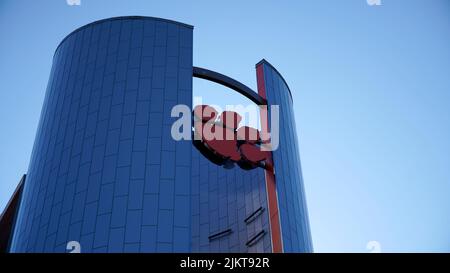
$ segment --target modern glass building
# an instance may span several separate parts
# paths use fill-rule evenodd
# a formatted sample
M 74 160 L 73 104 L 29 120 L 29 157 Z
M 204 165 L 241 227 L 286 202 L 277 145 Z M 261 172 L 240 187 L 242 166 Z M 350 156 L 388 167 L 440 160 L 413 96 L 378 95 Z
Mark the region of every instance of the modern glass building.
M 119 17 L 97 21 L 77 29 L 66 37 L 56 50 L 28 172 L 16 201 L 18 209 L 9 209 L 7 226 L 11 229 L 8 247 L 9 252 L 68 252 L 74 240 L 82 252 L 312 252 L 312 247 L 300 164 L 291 93 L 288 86 L 278 71 L 264 59 L 256 65 L 257 92 L 239 82 L 216 72 L 193 66 L 193 26 L 153 17 Z M 190 140 L 175 141 L 171 136 L 171 127 L 176 118 L 171 117 L 172 107 L 181 104 L 192 106 L 192 82 L 194 76 L 230 87 L 230 92 L 238 92 L 259 105 L 280 105 L 280 146 L 269 155 L 275 170 L 269 170 L 259 167 L 248 170 L 239 167 L 227 168 L 216 164 L 202 154 Z

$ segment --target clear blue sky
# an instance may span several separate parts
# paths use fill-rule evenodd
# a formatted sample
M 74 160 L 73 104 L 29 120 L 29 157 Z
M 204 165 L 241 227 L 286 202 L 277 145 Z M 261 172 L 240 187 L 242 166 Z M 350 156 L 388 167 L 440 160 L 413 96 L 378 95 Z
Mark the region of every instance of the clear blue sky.
M 301 156 L 314 245 L 316 252 L 366 252 L 367 241 L 378 240 L 383 252 L 412 251 L 450 251 L 450 75 L 450 0 L 381 0 L 382 6 L 369 6 L 365 0 L 257 1 L 216 1 L 206 0 L 155 1 L 81 0 L 81 6 L 68 6 L 65 0 L 39 1 L 1 0 L 0 8 L 0 210 L 4 207 L 22 174 L 26 172 L 42 105 L 54 51 L 59 42 L 75 28 L 98 19 L 124 15 L 142 15 L 166 18 L 194 25 L 194 64 L 222 72 L 254 88 L 256 84 L 254 66 L 261 58 L 266 58 L 284 75 L 293 93 Z M 196 91 L 201 93 L 204 85 L 195 83 Z M 227 99 L 217 95 L 218 100 Z

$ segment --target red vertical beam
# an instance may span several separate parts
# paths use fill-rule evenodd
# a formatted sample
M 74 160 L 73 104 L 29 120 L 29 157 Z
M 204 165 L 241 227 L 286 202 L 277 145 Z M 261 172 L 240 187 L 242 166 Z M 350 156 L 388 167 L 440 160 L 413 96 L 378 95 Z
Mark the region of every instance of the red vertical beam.
M 272 249 L 274 253 L 279 253 L 283 252 L 282 242 L 281 235 L 281 229 L 279 216 L 278 201 L 276 188 L 276 184 L 274 172 L 275 168 L 272 168 L 272 170 L 265 170 L 266 188 L 267 195 L 269 216 L 269 220 L 271 232 Z M 265 86 L 263 64 L 259 64 L 256 68 L 257 78 L 257 84 L 258 94 L 262 97 L 267 100 Z M 268 133 L 269 124 L 268 105 L 266 109 L 263 105 L 260 109 L 261 125 L 262 130 L 262 134 Z M 271 151 L 270 156 L 267 160 L 267 163 L 274 167 L 273 160 L 273 156 Z

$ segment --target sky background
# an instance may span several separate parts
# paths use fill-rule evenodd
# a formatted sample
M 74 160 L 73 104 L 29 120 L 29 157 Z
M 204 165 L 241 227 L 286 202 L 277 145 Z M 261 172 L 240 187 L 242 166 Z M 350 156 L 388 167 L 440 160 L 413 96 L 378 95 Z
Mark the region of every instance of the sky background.
M 366 246 L 369 241 L 378 241 L 382 252 L 450 252 L 450 67 L 450 0 L 381 0 L 381 6 L 369 6 L 365 0 L 225 1 L 198 0 L 158 1 L 81 0 L 81 6 L 68 6 L 65 0 L 30 1 L 18 0 L 0 0 L 0 211 L 4 208 L 21 177 L 27 170 L 50 70 L 53 53 L 60 41 L 74 29 L 96 20 L 115 16 L 140 15 L 166 18 L 194 25 L 194 65 L 218 71 L 256 89 L 255 64 L 264 57 L 283 74 L 292 91 L 306 193 L 315 252 L 368 252 Z M 232 103 L 242 99 L 196 79 L 193 93 L 205 96 L 206 101 L 215 100 Z M 218 92 L 211 96 L 211 88 Z

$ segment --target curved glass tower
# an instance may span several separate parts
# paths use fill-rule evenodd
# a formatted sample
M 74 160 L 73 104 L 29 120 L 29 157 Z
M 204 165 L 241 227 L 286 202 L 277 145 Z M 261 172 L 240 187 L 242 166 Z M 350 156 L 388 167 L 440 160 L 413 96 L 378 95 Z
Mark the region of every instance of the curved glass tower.
M 193 41 L 193 26 L 153 17 L 119 17 L 98 21 L 79 28 L 67 36 L 56 50 L 28 172 L 24 185 L 10 245 L 10 252 L 71 252 L 73 244 L 80 252 L 312 252 L 290 90 L 280 74 L 265 60 L 257 65 L 258 93 L 240 83 L 216 72 L 194 67 L 192 63 Z M 229 169 L 216 164 L 202 154 L 190 140 L 175 141 L 171 136 L 171 126 L 177 118 L 171 117 L 171 110 L 176 105 L 192 105 L 192 76 L 220 83 L 252 99 L 257 105 L 280 105 L 280 147 L 271 154 L 275 172 L 260 168 L 248 170 L 237 167 Z

